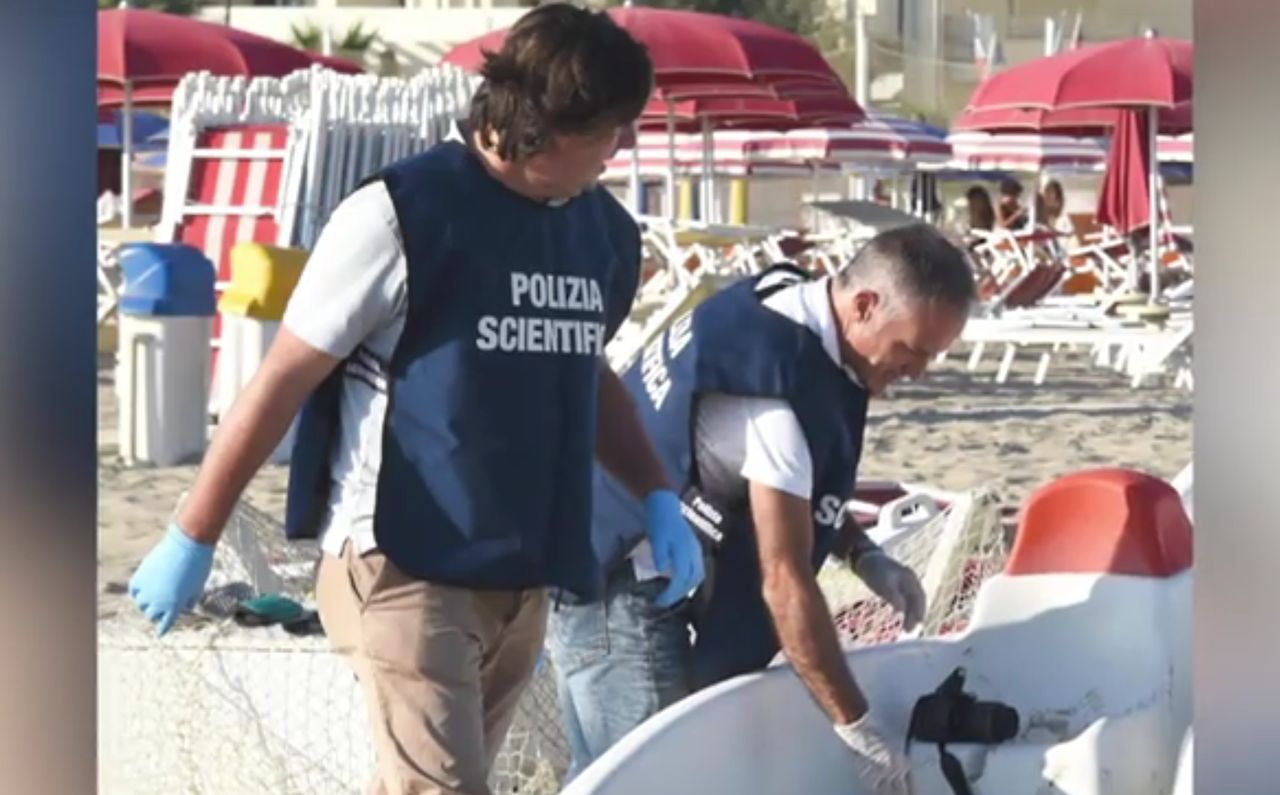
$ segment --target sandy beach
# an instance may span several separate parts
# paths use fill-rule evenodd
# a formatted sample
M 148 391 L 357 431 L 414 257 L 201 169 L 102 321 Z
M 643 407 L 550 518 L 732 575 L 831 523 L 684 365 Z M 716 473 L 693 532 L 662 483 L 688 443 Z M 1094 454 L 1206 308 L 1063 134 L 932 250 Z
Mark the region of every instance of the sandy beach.
M 160 537 L 181 496 L 193 483 L 198 468 L 196 464 L 171 467 L 126 467 L 119 458 L 117 443 L 118 400 L 115 394 L 111 358 L 101 357 L 98 368 L 98 554 L 99 618 L 107 618 L 127 604 L 127 598 L 116 592 L 125 587 L 132 572 Z M 283 520 L 288 469 L 285 465 L 269 465 L 263 468 L 250 484 L 245 500 Z
M 1124 466 L 1171 479 L 1191 458 L 1191 392 L 1154 383 L 1134 390 L 1121 375 L 1091 366 L 1084 355 L 1058 357 L 1044 385 L 1032 385 L 1033 359 L 1018 362 L 1008 383 L 999 386 L 990 380 L 997 363 L 991 355 L 975 373 L 967 372 L 962 354 L 934 366 L 923 380 L 897 387 L 892 395 L 874 403 L 860 470 L 860 478 L 905 480 L 956 491 L 984 486 L 993 488 L 1006 504 L 1017 505 L 1036 487 L 1062 474 L 1089 467 Z M 106 618 L 129 605 L 118 592 L 161 533 L 178 500 L 194 479 L 196 465 L 162 468 L 127 468 L 120 463 L 116 445 L 117 406 L 109 358 L 102 360 L 98 372 L 98 418 L 99 509 L 98 516 L 99 618 Z M 247 502 L 277 517 L 283 516 L 287 467 L 268 465 L 256 476 L 246 495 Z

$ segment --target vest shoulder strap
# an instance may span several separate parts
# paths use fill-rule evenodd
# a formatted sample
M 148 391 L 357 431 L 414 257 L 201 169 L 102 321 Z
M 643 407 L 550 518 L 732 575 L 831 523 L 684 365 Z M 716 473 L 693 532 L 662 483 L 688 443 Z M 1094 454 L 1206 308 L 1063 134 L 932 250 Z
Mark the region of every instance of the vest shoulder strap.
M 755 287 L 756 295 L 763 301 L 773 294 L 798 283 L 809 281 L 813 279 L 813 275 L 792 261 L 782 261 L 772 265 L 758 277 Z

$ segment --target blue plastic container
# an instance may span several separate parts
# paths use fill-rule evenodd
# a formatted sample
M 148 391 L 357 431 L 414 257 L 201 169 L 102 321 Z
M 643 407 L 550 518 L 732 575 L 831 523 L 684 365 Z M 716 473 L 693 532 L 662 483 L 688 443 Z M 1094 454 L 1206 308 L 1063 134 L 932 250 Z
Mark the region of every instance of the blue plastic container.
M 215 269 L 210 260 L 194 247 L 184 244 L 134 243 L 121 248 L 120 263 L 124 283 L 120 299 L 120 312 L 140 316 L 204 317 L 216 314 L 215 289 Z

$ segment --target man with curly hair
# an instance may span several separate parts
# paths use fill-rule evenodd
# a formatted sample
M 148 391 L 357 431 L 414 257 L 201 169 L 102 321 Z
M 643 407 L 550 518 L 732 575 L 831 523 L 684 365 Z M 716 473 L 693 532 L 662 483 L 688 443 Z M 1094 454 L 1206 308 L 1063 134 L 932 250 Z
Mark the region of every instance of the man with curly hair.
M 529 12 L 513 27 L 499 52 L 487 54 L 481 85 L 458 137 L 386 168 L 345 199 L 328 220 L 290 303 L 277 341 L 219 430 L 184 508 L 134 576 L 129 589 L 141 609 L 165 631 L 202 592 L 217 539 L 246 483 L 298 415 L 285 529 L 291 537 L 319 538 L 324 552 L 316 578 L 319 614 L 334 648 L 351 662 L 365 692 L 378 756 L 374 793 L 487 795 L 489 773 L 543 645 L 550 589 L 587 599 L 603 591 L 604 575 L 593 548 L 590 525 L 593 462 L 597 461 L 641 501 L 655 560 L 668 584 L 655 601 L 671 606 L 700 584 L 704 561 L 626 390 L 604 360 L 603 349 L 629 312 L 639 280 L 640 240 L 635 221 L 596 181 L 608 160 L 627 139 L 652 90 L 652 66 L 646 50 L 603 14 L 554 3 Z

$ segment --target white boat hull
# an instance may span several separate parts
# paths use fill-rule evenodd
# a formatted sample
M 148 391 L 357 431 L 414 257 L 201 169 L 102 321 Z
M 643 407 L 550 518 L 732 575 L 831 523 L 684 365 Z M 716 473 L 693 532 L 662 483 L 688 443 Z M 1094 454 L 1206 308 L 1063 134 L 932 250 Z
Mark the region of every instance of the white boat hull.
M 1190 627 L 1191 603 L 1190 529 L 1177 494 L 1165 483 L 1142 477 L 1134 483 L 1075 483 L 1090 493 L 1059 490 L 1042 501 L 1040 512 L 1028 510 L 1008 568 L 982 585 L 970 625 L 958 635 L 897 642 L 852 651 L 847 658 L 880 721 L 890 733 L 903 738 L 915 700 L 936 688 L 958 665 L 967 671 L 966 689 L 981 699 L 1010 703 L 1020 712 L 1020 735 L 1001 745 L 948 745 L 961 761 L 976 795 L 1170 795 L 1187 791 L 1189 762 L 1182 759 L 1191 726 Z M 859 795 L 848 753 L 788 665 L 725 682 L 682 701 L 646 722 L 573 781 L 564 795 L 760 795 L 781 793 Z M 913 743 L 909 748 L 915 795 L 950 795 L 934 745 Z M 1133 508 L 1134 499 L 1155 501 Z

